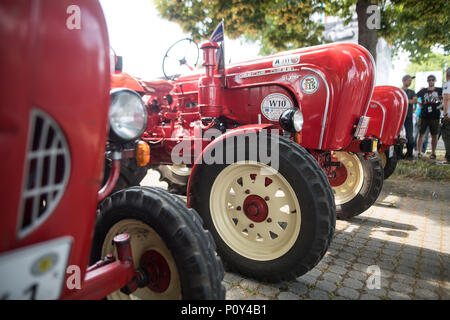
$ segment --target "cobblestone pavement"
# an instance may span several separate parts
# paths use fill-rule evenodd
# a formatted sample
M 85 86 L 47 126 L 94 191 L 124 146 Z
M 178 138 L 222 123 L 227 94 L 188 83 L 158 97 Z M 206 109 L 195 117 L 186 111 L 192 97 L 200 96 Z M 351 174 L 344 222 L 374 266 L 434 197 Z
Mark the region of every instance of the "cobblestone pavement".
M 232 273 L 226 272 L 224 281 L 227 290 L 226 299 L 233 300 L 245 299 L 255 300 L 340 299 L 388 300 L 409 299 L 441 299 L 450 300 L 450 183 L 412 180 L 393 180 L 387 179 L 377 203 L 362 214 L 348 221 L 338 220 L 334 239 L 326 255 L 314 269 L 293 281 L 274 284 L 263 283 Z M 367 284 L 376 284 L 373 279 L 375 274 L 374 265 L 379 267 L 381 278 L 379 289 L 369 289 Z

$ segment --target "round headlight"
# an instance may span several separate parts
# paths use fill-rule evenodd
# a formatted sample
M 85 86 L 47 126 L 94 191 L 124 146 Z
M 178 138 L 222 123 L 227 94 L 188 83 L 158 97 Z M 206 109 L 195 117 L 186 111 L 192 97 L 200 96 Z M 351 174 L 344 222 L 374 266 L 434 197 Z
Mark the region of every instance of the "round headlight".
M 279 123 L 282 128 L 287 131 L 292 132 L 300 132 L 303 126 L 303 115 L 300 109 L 293 108 L 287 110 L 283 112 L 279 119 Z
M 110 127 L 110 132 L 109 136 L 112 141 L 116 141 L 125 142 L 133 140 L 141 136 L 146 128 L 147 122 L 147 110 L 139 94 L 132 90 L 121 88 L 111 90 L 111 101 L 109 113 Z

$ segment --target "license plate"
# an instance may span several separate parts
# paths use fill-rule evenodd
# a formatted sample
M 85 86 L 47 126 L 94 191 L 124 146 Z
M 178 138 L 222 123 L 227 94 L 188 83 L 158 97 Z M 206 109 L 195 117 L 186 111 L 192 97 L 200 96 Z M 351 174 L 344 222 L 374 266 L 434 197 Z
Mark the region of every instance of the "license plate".
M 52 300 L 60 297 L 71 246 L 72 241 L 72 237 L 63 237 L 22 248 L 17 249 L 11 252 L 4 253 L 0 255 L 0 300 L 36 300 Z
M 388 152 L 389 158 L 393 157 L 394 153 L 394 146 L 390 146 L 389 149 L 389 154 Z

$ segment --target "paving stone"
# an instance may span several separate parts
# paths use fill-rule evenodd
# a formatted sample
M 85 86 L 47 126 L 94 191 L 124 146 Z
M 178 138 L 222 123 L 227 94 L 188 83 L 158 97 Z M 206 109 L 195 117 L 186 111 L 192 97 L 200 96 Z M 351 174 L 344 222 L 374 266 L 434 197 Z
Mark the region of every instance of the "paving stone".
M 377 296 L 369 294 L 365 294 L 361 295 L 360 299 L 363 300 L 381 300 L 381 298 Z
M 327 292 L 331 292 L 336 290 L 337 288 L 338 287 L 334 283 L 327 280 L 320 280 L 322 281 L 318 281 L 316 285 L 316 288 L 323 290 Z
M 415 297 L 421 299 L 430 299 L 434 300 L 439 298 L 439 295 L 435 292 L 425 289 L 417 289 L 414 291 Z
M 258 293 L 268 297 L 276 297 L 280 292 L 279 288 L 267 285 L 261 285 L 258 289 Z
M 350 278 L 348 278 L 343 281 L 343 285 L 346 287 L 347 287 L 354 289 L 358 289 L 356 290 L 362 289 L 365 285 L 366 284 L 358 280 Z
M 361 281 L 365 281 L 368 277 L 367 273 L 365 273 L 358 271 L 351 270 L 350 272 L 349 270 L 348 276 L 353 279 Z
M 297 282 L 302 283 L 308 286 L 316 283 L 317 279 L 318 278 L 314 276 L 304 275 L 304 276 L 297 278 Z
M 300 296 L 306 294 L 308 291 L 308 289 L 307 285 L 297 282 L 295 282 L 289 285 L 289 292 L 291 292 L 295 294 Z
M 388 297 L 394 300 L 411 300 L 411 297 L 408 295 L 404 293 L 393 291 L 389 291 L 388 293 Z
M 347 268 L 351 266 L 351 264 L 348 260 L 340 259 L 336 259 L 335 261 L 334 259 L 334 264 L 342 267 Z
M 314 300 L 329 300 L 330 298 L 329 293 L 326 292 L 322 290 L 318 289 L 313 289 L 315 290 L 311 290 L 308 295 L 309 295 L 310 298 Z
M 255 294 L 257 295 L 251 295 L 247 297 L 244 299 L 242 300 L 269 300 L 268 298 L 259 294 Z
M 385 297 L 387 294 L 387 290 L 383 289 L 384 288 L 376 289 L 369 289 L 368 290 L 367 285 L 364 290 L 367 294 L 380 297 Z
M 278 300 L 299 300 L 300 298 L 299 296 L 290 292 L 281 292 L 278 296 Z
M 357 299 L 359 296 L 359 292 L 351 288 L 343 287 L 339 289 L 337 291 L 337 295 L 339 295 L 349 299 Z
M 238 284 L 243 278 L 237 274 L 231 273 L 226 272 L 224 276 L 224 281 L 227 282 L 231 284 Z
M 329 272 L 325 273 L 324 273 L 322 277 L 323 279 L 331 282 L 334 283 L 337 281 L 342 281 L 343 277 L 342 276 L 335 273 Z
M 329 271 L 335 273 L 339 275 L 342 275 L 348 272 L 348 270 L 347 269 L 337 265 L 334 265 L 329 267 Z
M 239 300 L 244 299 L 247 295 L 247 294 L 244 289 L 243 289 L 239 287 L 234 287 L 232 288 L 226 292 L 226 299 L 231 300 Z
M 415 284 L 416 280 L 416 279 L 410 276 L 403 274 L 396 274 L 392 277 L 396 280 L 401 283 L 403 283 L 411 286 L 411 285 Z
M 239 284 L 243 289 L 247 289 L 254 290 L 259 286 L 259 282 L 258 282 L 254 280 L 246 279 L 242 279 Z
M 341 259 L 341 260 L 345 260 L 350 261 L 354 259 L 356 259 L 356 255 L 353 254 L 345 251 L 341 251 L 337 257 Z
M 392 284 L 391 282 L 391 288 L 398 292 L 405 293 L 410 293 L 414 290 L 409 285 L 402 283 L 397 282 L 393 282 Z

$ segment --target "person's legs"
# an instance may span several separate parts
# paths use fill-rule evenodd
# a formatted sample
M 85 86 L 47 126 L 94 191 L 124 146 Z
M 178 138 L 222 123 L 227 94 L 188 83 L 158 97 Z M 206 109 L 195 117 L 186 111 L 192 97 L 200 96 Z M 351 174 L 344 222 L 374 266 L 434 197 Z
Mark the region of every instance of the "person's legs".
M 422 149 L 422 153 L 424 153 L 425 155 L 428 146 L 430 131 L 428 126 L 427 128 L 424 135 L 423 140 Z
M 425 120 L 421 118 L 419 118 L 418 127 L 419 125 L 419 135 L 417 145 L 418 154 L 418 158 L 421 158 L 422 156 L 422 147 L 423 143 L 424 135 L 428 126 Z
M 430 159 L 436 159 L 436 153 L 435 155 L 437 144 L 438 139 L 439 123 L 439 119 L 430 119 L 429 124 L 430 132 L 432 136 L 432 153 Z
M 413 155 L 413 149 L 414 145 L 413 136 L 413 128 L 412 117 L 408 117 L 410 118 L 406 118 L 405 121 L 404 125 L 406 134 L 406 139 L 408 140 L 407 145 L 407 149 L 406 158 L 411 158 Z
M 450 121 L 444 121 L 441 130 L 444 143 L 446 152 L 445 155 L 447 162 L 450 162 Z

